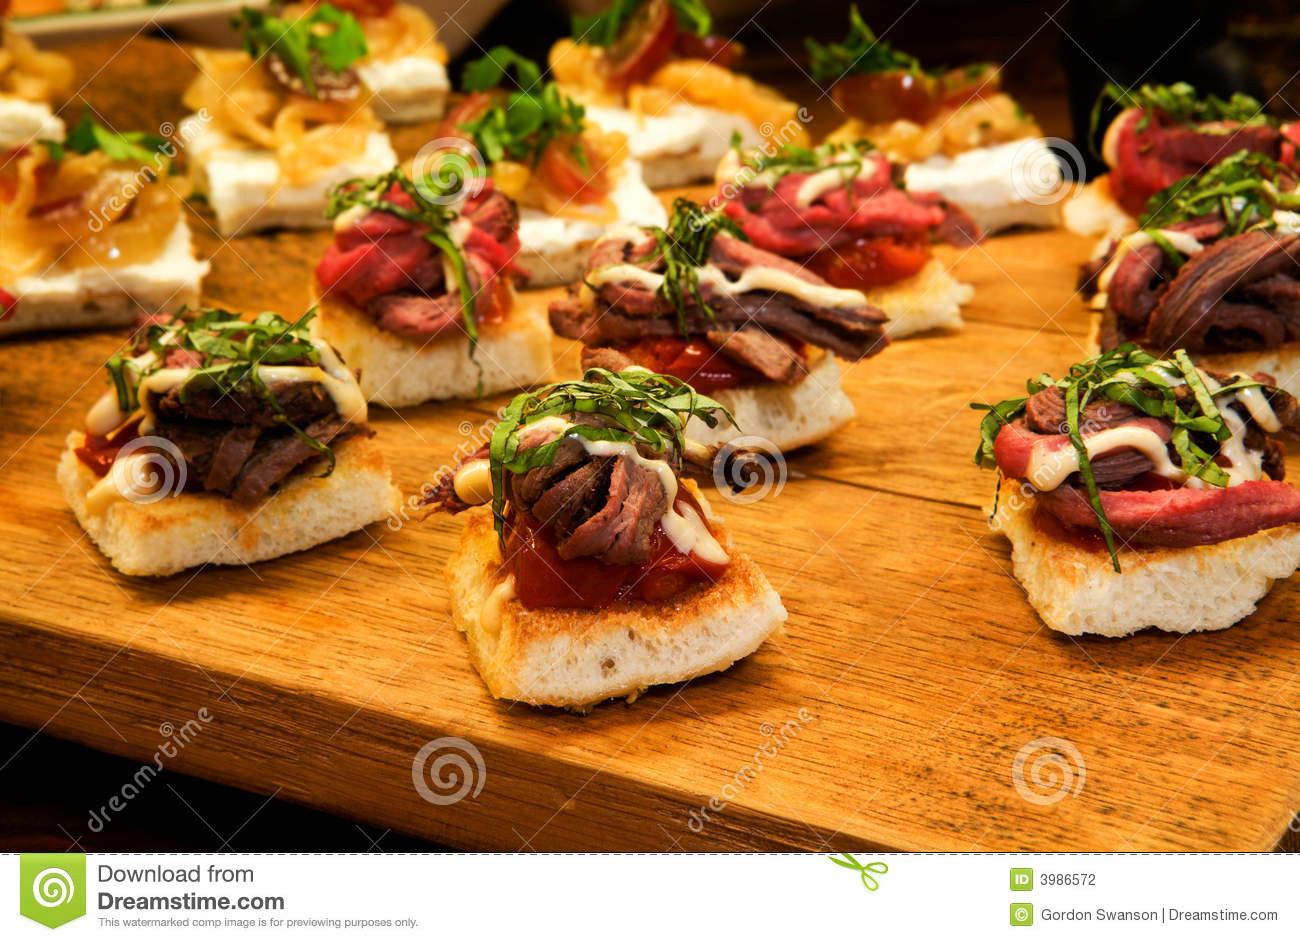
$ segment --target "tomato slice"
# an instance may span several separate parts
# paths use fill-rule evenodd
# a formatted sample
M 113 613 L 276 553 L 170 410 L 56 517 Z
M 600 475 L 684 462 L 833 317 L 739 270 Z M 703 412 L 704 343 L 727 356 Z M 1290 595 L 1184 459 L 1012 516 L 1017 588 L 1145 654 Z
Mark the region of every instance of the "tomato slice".
M 487 112 L 493 105 L 494 99 L 491 93 L 484 91 L 469 94 L 447 113 L 439 126 L 438 137 L 455 137 L 473 142 L 472 138 L 461 126 L 473 122 Z
M 822 250 L 809 258 L 805 263 L 808 268 L 838 287 L 864 289 L 890 284 L 911 276 L 925 265 L 931 255 L 927 236 L 918 234 L 904 238 L 886 237 L 862 238 L 839 248 Z
M 548 143 L 539 160 L 536 172 L 560 198 L 586 203 L 598 202 L 608 196 L 608 187 L 604 185 L 604 175 L 601 167 L 597 166 L 593 156 L 580 139 L 567 137 L 556 139 Z M 581 148 L 584 155 L 586 167 L 574 152 L 574 147 Z
M 692 385 L 698 392 L 707 395 L 717 391 L 763 381 L 763 377 L 756 371 L 736 363 L 702 340 L 671 337 L 642 340 L 620 349 L 634 361 L 657 373 L 671 375 Z
M 847 114 L 869 124 L 882 124 L 904 119 L 923 125 L 937 115 L 939 108 L 938 83 L 932 76 L 898 70 L 890 72 L 846 76 L 838 81 L 832 89 L 833 101 Z
M 703 59 L 724 68 L 729 69 L 735 67 L 743 52 L 743 48 L 738 42 L 712 34 L 701 37 L 689 32 L 679 32 L 675 40 L 674 51 L 683 57 Z
M 357 17 L 380 17 L 388 15 L 396 4 L 396 0 L 330 0 L 331 4 L 341 10 L 352 14 Z
M 638 8 L 614 42 L 606 51 L 605 60 L 610 78 L 619 83 L 631 83 L 644 81 L 662 64 L 672 50 L 678 35 L 675 14 L 668 0 L 651 0 Z
M 17 305 L 17 298 L 0 287 L 0 323 L 11 316 Z

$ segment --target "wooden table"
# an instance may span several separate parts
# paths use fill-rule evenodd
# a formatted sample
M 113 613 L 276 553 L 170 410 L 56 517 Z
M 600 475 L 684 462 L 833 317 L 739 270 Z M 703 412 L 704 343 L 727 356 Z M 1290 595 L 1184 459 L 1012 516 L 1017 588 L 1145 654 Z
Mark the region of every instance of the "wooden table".
M 1043 628 L 1009 574 L 1008 544 L 987 532 L 980 509 L 989 499 L 993 476 L 972 466 L 976 419 L 966 403 L 1016 394 L 1029 374 L 1062 368 L 1082 354 L 1087 318 L 1071 287 L 1086 241 L 1057 232 L 1004 236 L 964 253 L 939 251 L 976 290 L 964 330 L 904 341 L 846 373 L 860 417 L 832 440 L 792 456 L 785 487 L 755 504 L 718 503 L 741 544 L 761 563 L 791 611 L 787 632 L 725 674 L 649 692 L 633 705 L 609 704 L 584 717 L 494 702 L 485 692 L 449 619 L 442 569 L 461 525 L 453 519 L 375 527 L 307 553 L 248 568 L 211 569 L 156 581 L 117 575 L 82 534 L 52 479 L 62 439 L 101 390 L 101 363 L 120 338 L 108 333 L 5 343 L 0 389 L 8 419 L 0 433 L 0 595 L 0 718 L 118 754 L 145 759 L 164 741 L 160 724 L 179 726 L 205 708 L 214 717 L 168 767 L 457 846 L 512 849 L 1271 849 L 1300 805 L 1297 585 L 1279 585 L 1255 615 L 1230 631 L 1184 638 L 1149 632 L 1124 641 L 1066 639 Z M 206 301 L 239 309 L 300 313 L 325 234 L 283 234 L 221 243 L 200 220 L 201 249 L 214 260 Z M 178 97 L 191 68 L 181 50 L 163 41 L 136 41 L 105 65 L 86 95 L 116 126 L 151 129 L 182 115 Z M 412 493 L 505 398 L 435 405 L 372 416 L 400 486 Z M 421 747 L 440 736 L 467 739 L 483 756 L 482 791 L 453 805 L 429 804 L 413 787 L 412 764 Z M 1050 804 L 1025 800 L 1012 779 L 1017 753 L 1042 737 L 1065 739 L 1076 753 L 1072 794 Z M 77 56 L 85 76 L 98 70 L 113 47 L 96 45 Z M 557 340 L 558 373 L 573 374 L 577 351 Z M 400 131 L 399 149 L 410 154 L 428 131 Z M 554 293 L 536 292 L 523 303 L 542 304 Z

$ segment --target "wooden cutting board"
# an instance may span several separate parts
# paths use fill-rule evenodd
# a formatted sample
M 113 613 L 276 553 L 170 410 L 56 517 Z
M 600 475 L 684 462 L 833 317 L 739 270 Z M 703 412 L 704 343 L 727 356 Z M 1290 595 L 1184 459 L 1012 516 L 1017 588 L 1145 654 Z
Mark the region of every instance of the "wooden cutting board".
M 212 717 L 168 767 L 462 847 L 512 849 L 1271 849 L 1300 805 L 1300 638 L 1294 613 L 1300 584 L 1279 585 L 1256 614 L 1230 631 L 1184 638 L 1149 632 L 1124 641 L 1075 641 L 1044 629 L 1009 575 L 1008 544 L 987 532 L 980 508 L 990 497 L 993 476 L 972 466 L 976 419 L 966 403 L 1016 394 L 1028 375 L 1061 369 L 1084 353 L 1087 320 L 1072 283 L 1087 242 L 1061 232 L 1002 236 L 967 252 L 939 251 L 976 290 L 963 330 L 905 341 L 846 372 L 859 419 L 832 440 L 792 456 L 785 486 L 757 503 L 716 505 L 786 600 L 789 629 L 728 673 L 649 692 L 632 705 L 607 704 L 586 717 L 495 702 L 485 692 L 450 621 L 442 570 L 461 526 L 454 519 L 379 525 L 310 552 L 248 568 L 211 569 L 156 581 L 118 576 L 79 530 L 52 477 L 63 439 L 101 390 L 99 365 L 121 338 L 110 333 L 9 342 L 1 346 L 0 507 L 0 718 L 143 761 L 202 708 Z M 220 242 L 200 218 L 201 249 L 214 259 L 206 300 L 241 309 L 300 313 L 325 235 L 285 234 Z M 77 52 L 90 100 L 114 125 L 149 129 L 182 116 L 178 95 L 192 67 L 171 43 L 137 40 L 123 49 L 93 45 Z M 374 412 L 373 422 L 402 489 L 413 493 L 506 399 Z M 426 802 L 413 784 L 412 766 L 424 744 L 446 736 L 468 740 L 483 758 L 477 792 L 452 805 Z M 1046 736 L 1066 741 L 1070 777 L 1020 794 L 1012 765 Z M 557 340 L 558 374 L 573 375 L 577 351 Z M 429 129 L 400 131 L 399 148 L 412 153 Z M 553 293 L 537 292 L 522 301 L 542 305 Z

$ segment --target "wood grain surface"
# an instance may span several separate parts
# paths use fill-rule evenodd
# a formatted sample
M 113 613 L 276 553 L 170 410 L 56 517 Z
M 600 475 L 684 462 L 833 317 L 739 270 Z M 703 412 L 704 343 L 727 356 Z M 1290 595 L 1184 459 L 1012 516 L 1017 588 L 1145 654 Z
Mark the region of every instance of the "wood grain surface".
M 52 477 L 63 438 L 101 390 L 99 365 L 121 339 L 109 333 L 27 339 L 1 345 L 0 393 L 6 415 L 0 442 L 0 718 L 118 754 L 146 760 L 164 740 L 162 724 L 181 725 L 205 708 L 213 718 L 167 766 L 460 847 L 505 849 L 1271 849 L 1300 805 L 1297 586 L 1280 584 L 1253 615 L 1231 631 L 1182 638 L 1151 632 L 1126 640 L 1072 640 L 1044 629 L 1009 573 L 1008 544 L 987 531 L 979 508 L 989 499 L 993 477 L 971 465 L 976 419 L 967 402 L 1016 394 L 1029 374 L 1062 369 L 1082 352 L 1087 318 L 1071 287 L 1086 241 L 1058 232 L 1003 236 L 965 252 L 939 251 L 976 290 L 963 330 L 899 342 L 879 357 L 848 368 L 845 386 L 860 416 L 836 438 L 790 457 L 785 485 L 755 504 L 716 503 L 740 542 L 763 567 L 791 611 L 787 631 L 727 673 L 649 692 L 632 705 L 607 704 L 586 717 L 495 702 L 485 692 L 450 621 L 442 568 L 460 527 L 454 519 L 380 525 L 309 552 L 249 568 L 208 569 L 158 581 L 120 577 L 79 530 Z M 301 312 L 325 234 L 282 234 L 221 242 L 199 216 L 200 250 L 214 260 L 205 299 L 239 309 Z M 180 48 L 160 40 L 79 48 L 87 99 L 114 126 L 150 129 L 183 116 L 178 96 L 193 68 Z M 375 409 L 372 419 L 402 489 L 414 493 L 506 398 L 431 405 L 396 413 Z M 481 790 L 452 805 L 426 802 L 414 786 L 412 765 L 420 748 L 441 736 L 465 739 L 482 755 Z M 1058 801 L 1051 781 L 1024 795 L 1012 778 L 1017 754 L 1045 736 L 1067 741 L 1072 782 Z M 577 351 L 556 340 L 558 374 L 574 373 Z M 399 151 L 412 154 L 430 129 L 399 131 Z M 554 293 L 534 292 L 522 302 L 541 305 Z

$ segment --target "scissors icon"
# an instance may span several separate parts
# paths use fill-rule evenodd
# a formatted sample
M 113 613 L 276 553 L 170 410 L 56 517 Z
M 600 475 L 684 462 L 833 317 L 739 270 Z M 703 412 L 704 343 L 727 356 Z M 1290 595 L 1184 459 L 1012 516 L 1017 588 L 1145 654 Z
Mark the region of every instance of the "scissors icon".
M 865 888 L 869 891 L 874 892 L 879 889 L 879 882 L 873 874 L 878 874 L 882 875 L 888 872 L 888 867 L 883 861 L 874 861 L 864 864 L 860 863 L 853 855 L 846 853 L 838 855 L 830 855 L 829 859 L 835 864 L 858 872 Z

